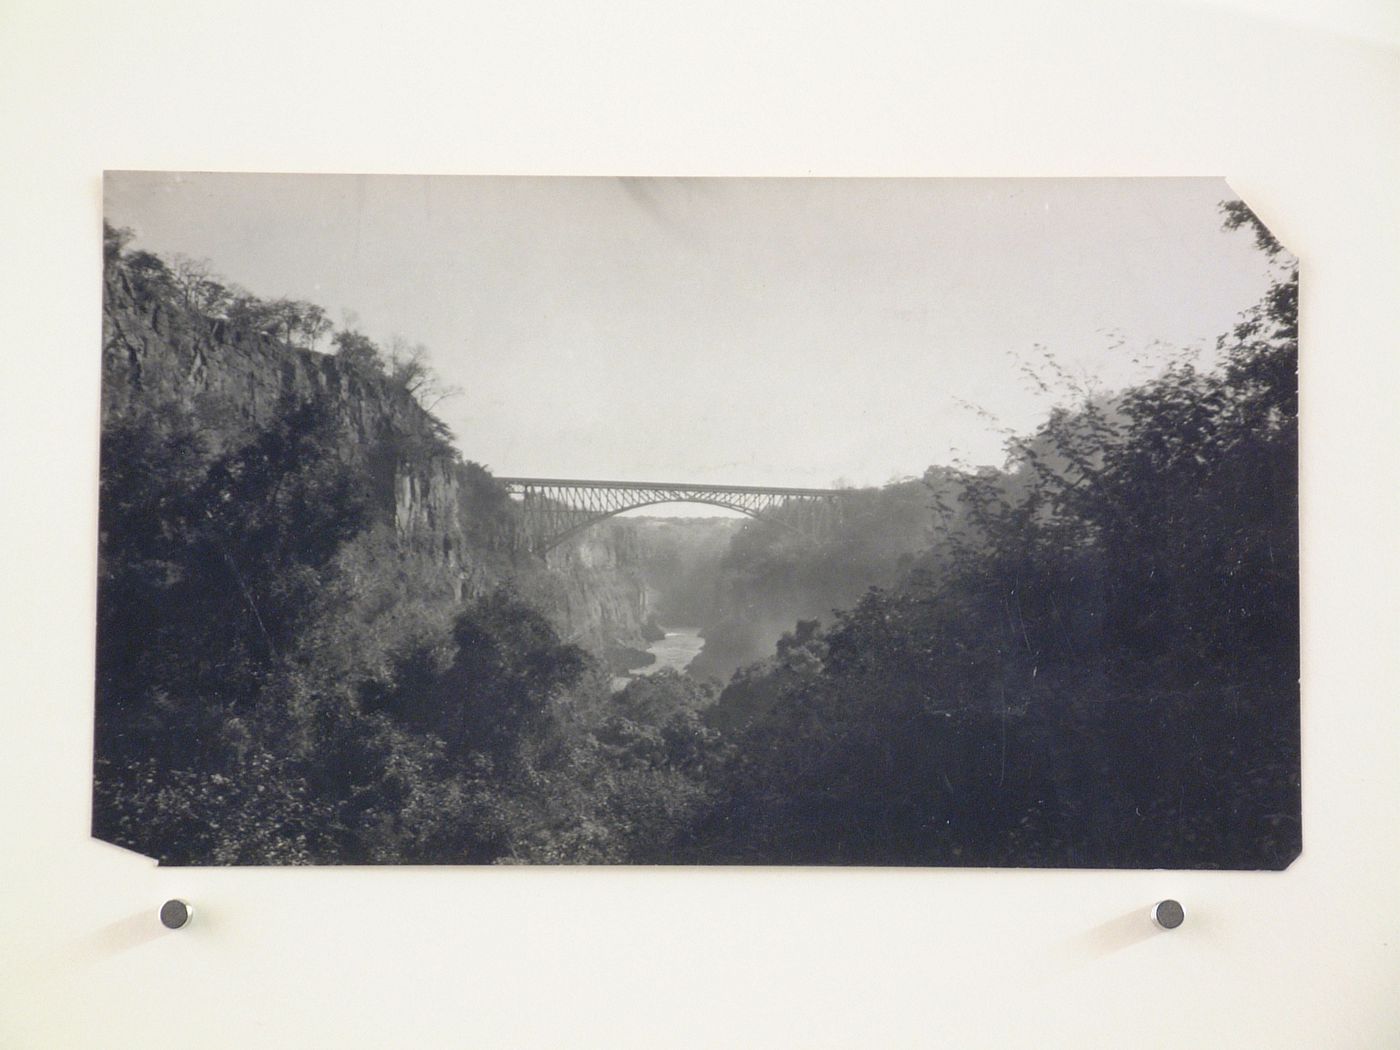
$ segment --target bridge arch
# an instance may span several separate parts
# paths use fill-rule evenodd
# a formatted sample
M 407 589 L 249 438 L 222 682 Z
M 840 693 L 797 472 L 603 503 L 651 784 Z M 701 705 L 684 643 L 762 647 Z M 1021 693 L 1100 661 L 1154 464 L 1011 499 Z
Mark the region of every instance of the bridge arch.
M 750 486 L 731 486 L 665 482 L 627 482 L 579 479 L 500 477 L 496 479 L 521 503 L 528 546 L 542 554 L 595 523 L 631 510 L 671 502 L 697 503 L 732 510 L 758 520 L 775 520 L 799 533 L 809 534 L 815 531 L 819 511 L 831 509 L 844 490 Z M 802 505 L 814 513 L 796 516 L 796 520 L 763 518 L 766 511 L 790 505 Z

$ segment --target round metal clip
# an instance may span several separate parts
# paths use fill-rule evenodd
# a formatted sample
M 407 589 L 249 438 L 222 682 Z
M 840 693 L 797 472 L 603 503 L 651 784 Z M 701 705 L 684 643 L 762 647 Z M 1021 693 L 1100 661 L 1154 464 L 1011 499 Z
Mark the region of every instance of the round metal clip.
M 160 909 L 159 916 L 161 923 L 170 930 L 179 929 L 189 924 L 193 916 L 193 908 L 183 900 L 172 899 L 165 902 Z
M 1151 914 L 1153 922 L 1159 927 L 1165 930 L 1171 930 L 1181 926 L 1184 921 L 1185 915 L 1182 905 L 1176 900 L 1169 899 L 1158 902 L 1153 908 Z

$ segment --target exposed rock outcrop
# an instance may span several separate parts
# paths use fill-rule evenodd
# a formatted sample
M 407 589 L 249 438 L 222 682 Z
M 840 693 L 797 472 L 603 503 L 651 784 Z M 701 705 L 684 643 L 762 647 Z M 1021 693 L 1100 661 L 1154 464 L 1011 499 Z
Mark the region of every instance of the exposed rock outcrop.
M 634 526 L 622 521 L 609 521 L 598 524 L 548 553 L 547 562 L 558 588 L 558 614 L 570 639 L 603 652 L 616 647 L 644 648 L 643 624 L 648 616 L 647 597 L 641 570 L 641 553 Z
M 513 585 L 553 617 L 562 635 L 597 652 L 644 645 L 641 631 L 647 612 L 635 535 L 625 523 L 604 523 L 550 554 L 544 561 L 524 553 L 512 541 L 515 514 L 505 493 L 485 469 L 460 459 L 445 439 L 444 427 L 407 392 L 380 373 L 157 300 L 144 303 L 119 270 L 112 270 L 104 283 L 102 410 L 105 423 L 137 410 L 186 411 L 196 420 L 212 451 L 236 448 L 273 421 L 288 403 L 314 401 L 330 409 L 343 426 L 345 459 L 368 467 L 376 507 L 398 536 L 401 556 L 428 570 L 415 577 L 435 581 L 436 596 L 445 601 L 468 601 L 502 584 Z

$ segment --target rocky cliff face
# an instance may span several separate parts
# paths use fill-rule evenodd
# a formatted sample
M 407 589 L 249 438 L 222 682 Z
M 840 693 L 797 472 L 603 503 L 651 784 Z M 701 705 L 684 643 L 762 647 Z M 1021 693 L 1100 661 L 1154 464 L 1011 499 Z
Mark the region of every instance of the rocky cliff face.
M 277 417 L 289 403 L 315 401 L 330 408 L 345 432 L 344 458 L 369 468 L 375 504 L 398 538 L 401 556 L 428 570 L 415 576 L 432 581 L 442 601 L 466 601 L 509 582 L 551 615 L 563 635 L 596 651 L 639 645 L 646 609 L 635 538 L 624 523 L 605 523 L 551 554 L 546 561 L 515 553 L 509 541 L 514 513 L 505 494 L 482 467 L 463 462 L 445 442 L 441 425 L 406 392 L 382 376 L 329 355 L 304 349 L 160 302 L 142 302 L 119 271 L 108 274 L 104 290 L 102 411 L 104 424 L 133 411 L 186 411 L 196 420 L 214 452 L 238 447 Z
M 634 526 L 624 521 L 607 521 L 591 527 L 575 539 L 551 551 L 546 560 L 556 588 L 558 615 L 568 639 L 603 652 L 617 648 L 642 648 L 641 626 L 648 614 L 646 590 L 641 572 L 641 552 Z

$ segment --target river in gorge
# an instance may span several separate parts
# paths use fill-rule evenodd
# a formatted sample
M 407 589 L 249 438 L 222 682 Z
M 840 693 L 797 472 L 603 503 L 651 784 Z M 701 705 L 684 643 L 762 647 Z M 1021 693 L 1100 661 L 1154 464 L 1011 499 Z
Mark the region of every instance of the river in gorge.
M 666 636 L 647 645 L 647 650 L 656 657 L 655 662 L 643 668 L 636 669 L 627 676 L 617 676 L 613 678 L 613 687 L 615 691 L 625 687 L 632 677 L 651 675 L 667 668 L 682 672 L 701 650 L 705 644 L 698 627 L 663 627 Z

